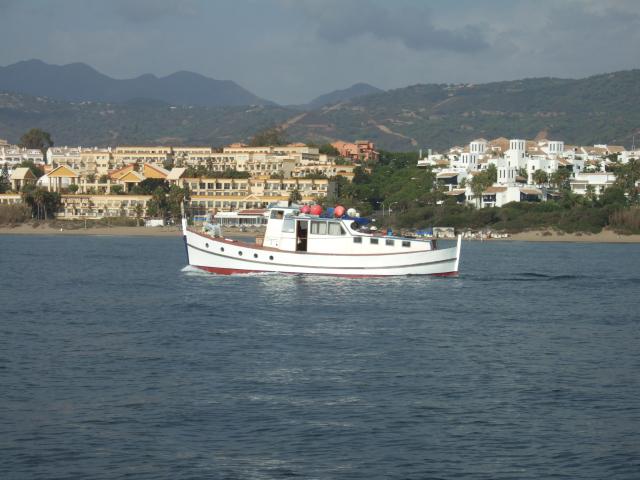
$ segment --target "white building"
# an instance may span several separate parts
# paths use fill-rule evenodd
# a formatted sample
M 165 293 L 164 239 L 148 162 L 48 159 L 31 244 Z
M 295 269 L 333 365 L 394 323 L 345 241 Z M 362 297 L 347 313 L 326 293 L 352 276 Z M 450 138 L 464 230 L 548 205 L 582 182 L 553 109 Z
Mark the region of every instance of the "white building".
M 42 152 L 37 149 L 26 149 L 15 145 L 11 145 L 4 143 L 0 145 L 0 167 L 6 165 L 11 170 L 24 161 L 31 161 L 37 165 L 43 165 L 44 163 Z
M 599 196 L 603 193 L 605 189 L 611 187 L 615 182 L 615 176 L 613 173 L 605 172 L 583 172 L 576 175 L 575 178 L 570 181 L 571 189 L 574 193 L 583 195 L 587 193 L 587 189 L 590 185 L 594 189 L 594 193 Z

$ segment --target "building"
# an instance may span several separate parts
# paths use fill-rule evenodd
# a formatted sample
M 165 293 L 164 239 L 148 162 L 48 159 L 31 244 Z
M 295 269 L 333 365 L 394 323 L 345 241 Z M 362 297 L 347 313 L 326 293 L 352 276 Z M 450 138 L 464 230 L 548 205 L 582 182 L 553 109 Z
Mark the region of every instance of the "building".
M 333 142 L 331 145 L 338 151 L 340 156 L 344 158 L 348 158 L 355 162 L 361 162 L 378 161 L 379 157 L 379 152 L 376 151 L 373 142 L 364 140 L 360 140 L 353 143 L 339 141 Z
M 584 172 L 577 175 L 572 179 L 570 181 L 570 186 L 572 191 L 577 194 L 584 195 L 590 191 L 597 196 L 601 195 L 605 189 L 614 185 L 616 176 L 612 173 L 604 172 Z
M 36 183 L 37 177 L 33 173 L 28 167 L 21 167 L 13 169 L 13 170 L 10 176 L 11 189 L 15 192 L 19 192 L 27 185 Z
M 119 217 L 144 218 L 147 214 L 147 206 L 148 202 L 152 197 L 148 195 L 98 195 L 76 194 L 63 194 L 61 197 L 61 205 L 60 210 L 56 213 L 56 217 L 62 219 L 98 219 L 108 217 Z
M 36 165 L 44 165 L 45 163 L 43 155 L 41 151 L 37 149 L 26 149 L 13 145 L 9 145 L 5 140 L 5 144 L 0 144 L 0 167 L 6 166 L 11 170 L 23 162 L 28 161 L 32 162 Z
M 133 163 L 148 163 L 157 165 L 162 167 L 173 162 L 173 152 L 172 147 L 162 146 L 120 146 L 115 148 L 113 154 L 114 166 L 117 168 Z

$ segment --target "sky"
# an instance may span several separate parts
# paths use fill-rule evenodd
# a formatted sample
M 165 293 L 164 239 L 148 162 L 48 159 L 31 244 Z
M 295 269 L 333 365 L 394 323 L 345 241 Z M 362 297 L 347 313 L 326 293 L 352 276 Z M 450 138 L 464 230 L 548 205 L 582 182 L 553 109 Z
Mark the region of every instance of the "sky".
M 640 0 L 178 0 L 0 0 L 0 66 L 34 58 L 55 64 L 83 62 L 114 78 L 131 78 L 147 73 L 163 76 L 184 69 L 222 80 L 233 80 L 256 95 L 283 104 L 307 103 L 316 96 L 363 81 L 385 90 L 421 83 L 474 83 L 546 76 L 579 78 L 595 74 L 640 67 Z

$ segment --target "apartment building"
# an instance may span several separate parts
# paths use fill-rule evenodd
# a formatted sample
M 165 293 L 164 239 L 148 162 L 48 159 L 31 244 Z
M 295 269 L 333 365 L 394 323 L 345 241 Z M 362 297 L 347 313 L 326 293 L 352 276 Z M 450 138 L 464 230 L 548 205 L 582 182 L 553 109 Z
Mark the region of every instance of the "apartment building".
M 173 160 L 173 152 L 172 147 L 162 146 L 118 146 L 113 152 L 114 165 L 118 167 L 133 163 L 150 163 L 161 166 Z
M 56 218 L 67 219 L 77 219 L 81 218 L 96 219 L 107 217 L 119 217 L 142 218 L 147 215 L 147 205 L 152 196 L 145 195 L 110 195 L 66 194 L 61 195 L 61 205 L 60 209 L 56 214 Z

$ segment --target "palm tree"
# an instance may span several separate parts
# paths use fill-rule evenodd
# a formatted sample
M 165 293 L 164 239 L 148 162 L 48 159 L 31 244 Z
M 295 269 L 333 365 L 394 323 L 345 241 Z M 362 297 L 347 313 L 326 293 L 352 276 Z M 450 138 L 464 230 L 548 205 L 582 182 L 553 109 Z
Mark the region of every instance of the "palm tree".
M 33 194 L 34 203 L 35 203 L 37 211 L 36 218 L 40 219 L 43 215 L 44 211 L 44 219 L 47 220 L 47 214 L 45 206 L 46 198 L 46 192 L 43 188 L 37 187 Z
M 471 180 L 471 189 L 476 199 L 477 208 L 480 208 L 481 204 L 480 202 L 482 193 L 489 187 L 493 184 L 493 183 L 486 172 L 481 173 L 473 176 Z
M 544 171 L 539 169 L 534 172 L 532 176 L 534 183 L 538 185 L 542 185 L 547 183 L 549 179 L 547 173 Z
M 296 189 L 292 190 L 289 196 L 289 204 L 295 204 L 301 201 L 302 200 L 302 196 L 298 188 L 294 188 Z

